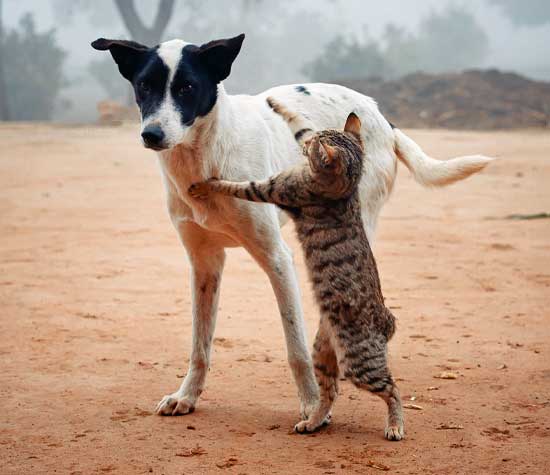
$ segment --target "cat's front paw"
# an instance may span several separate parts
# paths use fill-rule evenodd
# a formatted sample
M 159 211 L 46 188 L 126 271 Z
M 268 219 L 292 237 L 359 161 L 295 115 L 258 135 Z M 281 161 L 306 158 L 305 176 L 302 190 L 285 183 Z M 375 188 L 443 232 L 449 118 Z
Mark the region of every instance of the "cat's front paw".
M 189 187 L 188 191 L 191 196 L 196 199 L 204 200 L 208 197 L 209 191 L 209 182 L 199 182 L 193 184 Z
M 404 428 L 402 424 L 397 424 L 399 425 L 388 425 L 385 429 L 385 437 L 387 440 L 394 441 L 399 441 L 403 439 L 404 439 L 405 435 L 404 434 Z

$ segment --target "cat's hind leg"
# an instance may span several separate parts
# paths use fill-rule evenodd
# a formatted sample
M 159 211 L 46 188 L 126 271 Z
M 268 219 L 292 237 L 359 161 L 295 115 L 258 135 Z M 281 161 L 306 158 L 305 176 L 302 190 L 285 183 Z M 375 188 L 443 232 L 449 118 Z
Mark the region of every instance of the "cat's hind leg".
M 313 353 L 313 361 L 315 374 L 320 390 L 320 400 L 317 406 L 307 419 L 296 424 L 295 431 L 299 433 L 307 433 L 312 432 L 329 423 L 331 410 L 338 393 L 338 369 L 337 358 L 330 337 L 326 322 L 322 317 L 320 326 L 315 339 Z
M 401 400 L 398 388 L 393 379 L 387 364 L 386 343 L 378 341 L 369 345 L 360 352 L 352 354 L 348 353 L 353 358 L 347 357 L 346 362 L 345 376 L 355 385 L 360 388 L 366 389 L 380 397 L 386 402 L 388 409 L 388 415 L 387 424 L 385 430 L 385 437 L 389 440 L 398 441 L 404 439 L 404 420 Z

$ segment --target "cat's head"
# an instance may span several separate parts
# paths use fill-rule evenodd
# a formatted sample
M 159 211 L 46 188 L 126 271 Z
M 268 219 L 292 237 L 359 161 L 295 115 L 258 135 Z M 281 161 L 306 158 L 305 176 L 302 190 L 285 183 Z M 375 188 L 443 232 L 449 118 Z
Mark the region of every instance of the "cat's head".
M 310 167 L 314 173 L 329 178 L 341 178 L 348 182 L 346 188 L 355 186 L 361 177 L 363 148 L 360 132 L 361 126 L 360 120 L 356 114 L 352 112 L 348 117 L 343 131 L 334 130 L 330 129 L 318 132 L 305 142 L 304 153 L 308 158 Z

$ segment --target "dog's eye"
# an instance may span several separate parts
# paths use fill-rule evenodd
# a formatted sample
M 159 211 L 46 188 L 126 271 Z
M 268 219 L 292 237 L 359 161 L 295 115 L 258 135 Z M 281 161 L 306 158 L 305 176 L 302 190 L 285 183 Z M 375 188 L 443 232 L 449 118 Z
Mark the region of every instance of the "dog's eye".
M 178 94 L 180 97 L 183 96 L 190 94 L 193 90 L 193 86 L 189 83 L 184 83 L 178 90 Z
M 140 92 L 144 94 L 148 94 L 150 91 L 151 90 L 149 84 L 143 81 L 142 80 L 139 84 L 139 88 Z

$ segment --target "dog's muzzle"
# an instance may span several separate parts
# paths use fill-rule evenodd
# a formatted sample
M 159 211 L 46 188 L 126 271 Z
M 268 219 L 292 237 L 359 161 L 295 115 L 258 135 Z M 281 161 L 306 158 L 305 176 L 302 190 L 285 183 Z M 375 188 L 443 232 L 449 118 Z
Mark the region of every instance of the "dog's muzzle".
M 166 148 L 164 142 L 165 136 L 163 131 L 161 127 L 157 125 L 152 124 L 146 126 L 143 130 L 141 134 L 145 147 L 155 150 L 161 150 Z

